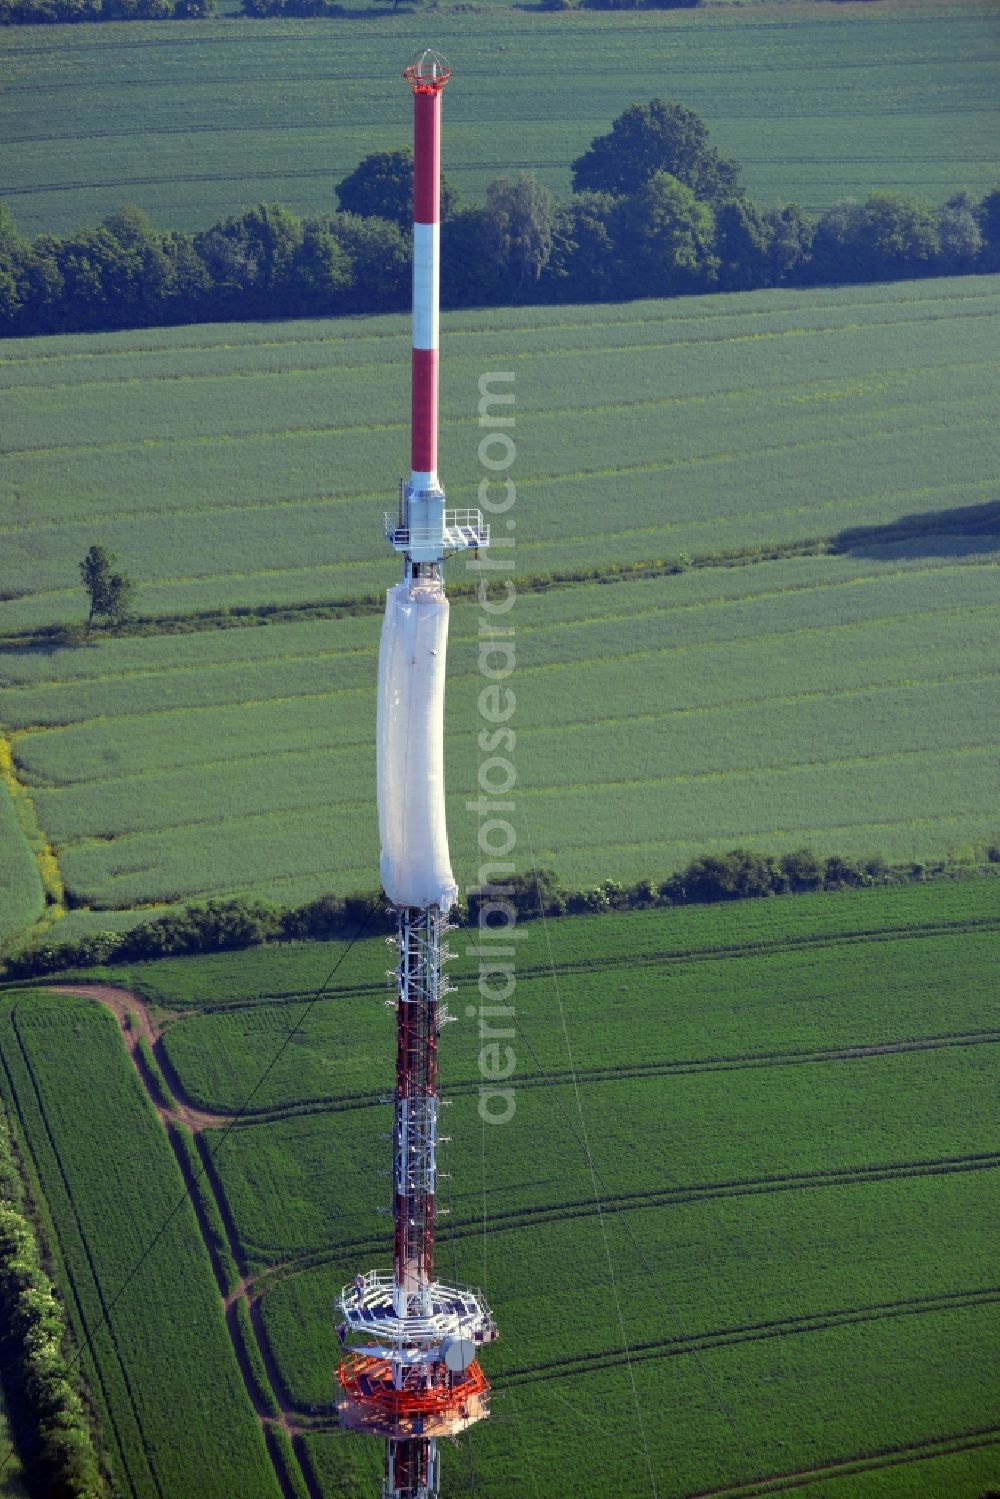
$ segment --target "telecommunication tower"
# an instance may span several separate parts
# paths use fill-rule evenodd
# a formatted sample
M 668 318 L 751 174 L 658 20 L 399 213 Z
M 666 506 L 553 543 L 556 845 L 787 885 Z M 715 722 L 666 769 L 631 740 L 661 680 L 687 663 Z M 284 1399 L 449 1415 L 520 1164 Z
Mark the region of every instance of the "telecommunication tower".
M 387 1439 L 382 1499 L 433 1499 L 439 1489 L 438 1437 L 454 1435 L 488 1415 L 489 1384 L 477 1360 L 478 1348 L 498 1335 L 490 1312 L 478 1292 L 435 1280 L 434 1253 L 437 1179 L 438 1037 L 445 1014 L 448 914 L 457 896 L 448 847 L 444 800 L 443 707 L 449 608 L 442 581 L 445 554 L 489 546 L 489 531 L 479 510 L 448 510 L 437 473 L 440 156 L 441 94 L 452 72 L 441 55 L 426 49 L 403 70 L 414 97 L 414 178 L 411 463 L 409 483 L 401 482 L 398 514 L 386 517 L 385 537 L 403 560 L 403 579 L 388 591 L 380 646 L 377 729 L 377 768 L 382 884 L 395 911 L 397 1045 L 393 1140 L 393 1268 L 358 1275 L 339 1296 L 341 1420 L 348 1427 Z

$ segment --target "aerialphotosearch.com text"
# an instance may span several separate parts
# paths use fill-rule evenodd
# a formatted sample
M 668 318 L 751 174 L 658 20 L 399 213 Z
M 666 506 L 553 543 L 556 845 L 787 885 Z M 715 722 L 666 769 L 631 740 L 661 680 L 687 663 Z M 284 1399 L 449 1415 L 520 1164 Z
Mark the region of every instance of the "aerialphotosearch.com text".
M 477 941 L 467 952 L 478 961 L 478 1005 L 466 1006 L 467 1018 L 479 1020 L 479 1114 L 487 1124 L 505 1124 L 515 1116 L 516 1102 L 512 1079 L 516 1068 L 515 1037 L 516 940 L 525 933 L 518 928 L 510 878 L 514 875 L 516 766 L 515 693 L 508 683 L 516 666 L 515 631 L 512 614 L 516 600 L 514 566 L 516 485 L 510 473 L 515 460 L 514 371 L 487 372 L 479 377 L 478 420 L 483 433 L 477 451 L 483 475 L 478 487 L 478 504 L 490 526 L 490 547 L 467 564 L 477 576 L 478 624 L 478 797 L 466 803 L 467 811 L 477 817 L 480 860 L 475 888 L 478 893 Z

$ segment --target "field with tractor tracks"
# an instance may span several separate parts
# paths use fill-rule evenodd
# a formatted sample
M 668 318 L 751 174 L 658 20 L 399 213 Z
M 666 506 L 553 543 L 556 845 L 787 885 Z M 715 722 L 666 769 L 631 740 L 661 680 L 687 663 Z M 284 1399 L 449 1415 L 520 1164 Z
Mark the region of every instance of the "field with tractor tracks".
M 495 1388 L 495 1420 L 446 1450 L 445 1492 L 517 1493 L 628 1494 L 751 1496 L 805 1486 L 807 1494 L 972 1499 L 1000 1477 L 995 1410 L 997 1143 L 992 1117 L 1000 1023 L 995 991 L 998 925 L 994 880 L 970 879 L 919 887 L 796 897 L 733 906 L 552 920 L 524 927 L 509 1025 L 515 1114 L 503 1128 L 480 1121 L 475 956 L 459 933 L 457 1022 L 443 1039 L 444 1095 L 450 1099 L 438 1273 L 480 1285 L 497 1313 L 503 1339 L 483 1355 Z M 244 1477 L 245 1499 L 306 1478 L 317 1496 L 364 1491 L 379 1467 L 378 1446 L 336 1430 L 332 1299 L 343 1282 L 386 1259 L 380 1170 L 392 1054 L 383 940 L 368 937 L 118 968 L 104 1004 L 124 1013 L 139 1079 L 98 1000 L 26 992 L 4 996 L 5 1081 L 44 1176 L 56 1149 L 111 1163 L 124 1128 L 135 1132 L 148 1158 L 141 1187 L 123 1179 L 120 1195 L 146 1194 L 142 1223 L 127 1234 L 89 1215 L 91 1166 L 73 1168 L 77 1232 L 62 1254 L 97 1325 L 104 1296 L 125 1370 L 139 1325 L 173 1368 L 171 1320 L 202 1326 L 207 1349 L 197 1376 L 229 1390 L 239 1368 L 247 1400 L 230 1395 L 244 1435 L 252 1407 L 278 1469 Z M 123 1268 L 154 1236 L 178 1189 L 180 1157 L 199 1213 L 187 1205 L 129 1281 Z M 168 1405 L 129 1407 L 124 1390 L 108 1390 L 108 1407 L 128 1430 L 180 1420 Z M 201 1314 L 175 1306 L 181 1265 Z M 63 1125 L 90 1108 L 85 1137 L 74 1145 Z M 94 1052 L 94 1062 L 66 1081 L 65 1058 Z M 182 1144 L 173 1158 L 152 1107 Z M 217 1338 L 227 1303 L 230 1359 Z M 126 1493 L 154 1493 L 142 1475 Z

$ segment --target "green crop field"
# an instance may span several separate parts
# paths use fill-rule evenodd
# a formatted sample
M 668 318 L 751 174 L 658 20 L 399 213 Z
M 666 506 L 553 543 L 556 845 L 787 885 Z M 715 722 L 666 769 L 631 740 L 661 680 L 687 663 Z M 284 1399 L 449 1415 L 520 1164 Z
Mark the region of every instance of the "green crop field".
M 494 1421 L 445 1451 L 445 1492 L 489 1494 L 630 1495 L 697 1496 L 743 1499 L 796 1487 L 818 1499 L 974 1499 L 1000 1480 L 995 1353 L 1000 1297 L 994 1250 L 999 1158 L 993 1114 L 1000 1022 L 995 977 L 1000 926 L 994 880 L 977 880 L 716 907 L 557 920 L 523 927 L 514 1000 L 515 1118 L 503 1128 L 480 1124 L 474 944 L 458 935 L 456 1023 L 443 1036 L 444 1095 L 450 1098 L 438 1274 L 480 1285 L 497 1312 L 502 1340 L 483 1354 L 494 1388 Z M 382 1176 L 392 1016 L 384 1007 L 386 947 L 375 938 L 134 965 L 118 974 L 166 1025 L 155 1051 L 175 1094 L 221 1124 L 253 1093 L 250 1114 L 225 1136 L 202 1127 L 201 1143 L 251 1302 L 250 1325 L 296 1453 L 322 1499 L 374 1492 L 378 1445 L 339 1433 L 334 1412 L 332 1297 L 356 1271 L 387 1260 Z M 108 1046 L 113 1033 L 84 1002 L 25 996 L 17 1026 L 36 1068 L 56 1066 L 59 1033 Z M 125 1067 L 120 1045 L 101 1065 L 76 1069 L 75 1107 Z M 153 1195 L 175 1172 L 168 1154 L 145 1188 Z M 22 1119 L 33 1143 L 40 1120 L 29 1110 Z M 309 1003 L 337 963 L 330 989 Z M 247 1479 L 246 1499 L 268 1491 Z
M 496 1297 L 506 1334 L 494 1353 L 499 1423 L 475 1438 L 479 1483 L 498 1496 L 530 1478 L 556 1492 L 645 1492 L 635 1415 L 572 1091 L 558 1004 L 562 998 L 603 1193 L 624 1204 L 646 1263 L 640 1265 L 617 1217 L 608 1225 L 629 1346 L 636 1351 L 643 1413 L 662 1493 L 687 1493 L 881 1447 L 874 1429 L 887 1421 L 901 1446 L 920 1446 L 976 1424 L 969 1392 L 989 1390 L 987 1329 L 964 1309 L 964 1289 L 993 1285 L 989 1240 L 992 1177 L 958 1165 L 986 1148 L 990 1048 L 972 1040 L 997 1020 L 988 972 L 996 952 L 995 909 L 988 887 L 962 886 L 896 894 L 767 906 L 747 932 L 732 910 L 553 924 L 557 962 L 577 960 L 581 971 L 546 976 L 544 934 L 534 927 L 519 953 L 518 1115 L 510 1129 L 487 1131 L 485 1167 L 473 1092 L 478 1042 L 468 1021 L 448 1035 L 449 1161 L 456 1185 L 439 1259 Z M 334 1289 L 380 1250 L 379 1179 L 365 1174 L 388 1070 L 390 1017 L 358 984 L 374 983 L 378 956 L 353 963 L 344 987 L 297 1036 L 296 1061 L 259 1103 L 319 1110 L 246 1126 L 220 1152 L 219 1172 L 247 1259 L 287 1267 L 261 1296 L 261 1318 L 288 1397 L 306 1408 L 330 1406 L 328 1309 Z M 230 1109 L 302 1011 L 277 991 L 269 1002 L 192 1017 L 168 1029 L 165 1046 L 178 1075 L 204 1105 Z M 922 1354 L 903 1421 L 878 1372 L 909 1360 L 932 1337 L 938 1377 L 951 1368 L 954 1404 L 937 1409 Z M 246 967 L 219 987 L 224 960 L 181 965 L 177 999 L 201 985 L 204 999 L 253 989 Z M 610 1405 L 618 1435 L 598 1470 L 582 1432 L 604 1421 Z M 174 999 L 167 963 L 132 971 L 163 1004 Z M 713 1407 L 713 1382 L 737 1410 L 748 1426 L 734 1437 Z M 740 933 L 749 947 L 740 959 L 713 954 Z M 454 1456 L 451 1493 L 465 1490 L 466 1464 Z M 797 1451 L 789 1451 L 788 1410 L 801 1414 Z M 306 992 L 320 966 L 318 953 L 295 987 Z M 959 1345 L 972 1359 L 963 1378 L 954 1380 Z M 334 1473 L 342 1439 L 329 1435 L 327 1458 Z M 938 1216 L 957 1228 L 930 1244 Z M 263 971 L 263 954 L 236 961 Z M 856 941 L 883 923 L 881 941 Z M 826 917 L 839 930 L 807 931 Z M 762 1398 L 782 1412 L 764 1418 Z
M 517 676 L 521 794 L 516 819 L 526 856 L 580 882 L 666 871 L 701 849 L 745 842 L 773 848 L 812 842 L 831 850 L 913 857 L 965 846 L 993 829 L 995 782 L 995 568 L 935 558 L 895 565 L 808 559 L 712 574 L 580 588 L 524 598 L 517 607 L 523 650 Z M 17 727 L 13 750 L 76 903 L 113 907 L 247 887 L 286 896 L 369 886 L 377 862 L 372 744 L 376 618 L 349 622 L 368 647 L 336 650 L 341 624 L 328 622 L 136 642 L 163 665 L 135 671 L 128 640 L 70 656 L 74 673 L 88 664 L 99 677 L 8 689 L 5 712 Z M 455 611 L 448 718 L 452 837 L 462 881 L 474 878 L 477 819 L 464 808 L 475 787 L 475 614 L 466 605 Z M 206 642 L 228 659 L 201 665 Z M 271 660 L 240 659 L 247 646 L 254 655 L 270 647 Z M 52 710 L 70 721 L 38 726 Z
M 277 1499 L 278 1491 L 230 1345 L 210 1266 L 174 1157 L 129 1065 L 114 1022 L 91 1001 L 13 992 L 2 995 L 0 1093 L 17 1135 L 25 1142 L 52 1221 L 66 1303 L 102 1429 L 117 1493 L 130 1496 L 230 1498 L 235 1494 Z
M 911 1008 L 917 993 L 932 1007 L 946 993 L 950 1028 L 976 1030 L 990 995 L 982 988 L 998 899 L 993 883 L 961 883 L 952 889 L 890 890 L 869 901 L 868 892 L 671 914 L 654 921 L 644 915 L 620 916 L 610 923 L 565 921 L 551 924 L 552 954 L 562 973 L 572 971 L 575 997 L 600 1010 L 608 970 L 616 968 L 616 1005 L 603 1023 L 591 1020 L 574 1053 L 577 1064 L 595 1069 L 628 1065 L 634 1030 L 654 1027 L 665 1002 L 649 975 L 683 974 L 685 1005 L 668 1026 L 670 1056 L 678 1065 L 697 1058 L 706 1021 L 734 1055 L 760 1049 L 808 1051 L 828 1043 L 882 1045 L 899 1035 L 905 1012 L 895 1008 L 889 975 L 905 972 L 904 1003 Z M 209 1010 L 166 1032 L 165 1053 L 197 1106 L 231 1112 L 244 1100 L 298 1009 L 322 982 L 338 951 L 336 943 L 200 960 L 185 967 L 172 961 L 132 966 L 125 978 L 155 1006 Z M 356 1096 L 370 1103 L 374 1069 L 389 1066 L 392 1016 L 356 1001 L 386 992 L 378 948 L 339 973 L 329 1001 L 311 1012 L 296 1036 L 295 1051 L 280 1062 L 254 1097 L 252 1113 Z M 544 999 L 551 982 L 534 927 L 529 952 L 518 960 L 519 991 L 532 1017 L 533 1047 L 549 1068 L 558 1068 L 563 1036 Z M 931 970 L 916 935 L 939 925 L 966 938 L 947 949 L 947 967 Z M 719 971 L 734 949 L 739 949 L 743 1002 L 739 1010 L 719 985 Z M 886 989 L 881 1002 L 859 1016 L 854 988 L 862 959 L 868 987 Z M 474 1088 L 473 1056 L 466 1071 L 452 1064 L 452 1091 Z M 453 972 L 459 983 L 474 977 L 474 961 L 460 957 Z M 342 1010 L 349 1003 L 355 1021 L 345 1035 Z M 629 1006 L 630 1029 L 620 1027 L 619 1009 Z M 807 1008 L 799 997 L 804 991 L 813 996 Z
M 299 213 L 331 210 L 334 186 L 369 151 L 401 145 L 408 132 L 407 101 L 398 71 L 414 49 L 433 39 L 457 68 L 448 96 L 448 173 L 469 196 L 479 196 L 493 176 L 528 169 L 558 191 L 569 191 L 569 165 L 627 104 L 659 95 L 679 100 L 704 115 L 720 148 L 743 161 L 749 191 L 764 202 L 798 200 L 811 209 L 882 188 L 924 193 L 940 202 L 959 187 L 985 192 L 996 178 L 997 25 L 992 0 L 840 6 L 800 3 L 706 8 L 696 12 L 546 14 L 519 6 L 442 5 L 431 17 L 373 15 L 329 21 L 218 20 L 83 27 L 23 28 L 2 36 L 6 84 L 0 110 L 0 135 L 6 163 L 0 188 L 26 231 L 70 230 L 132 199 L 169 227 L 200 226 L 262 200 L 283 202 Z
M 481 478 L 478 377 L 490 369 L 515 372 L 519 496 L 518 569 L 529 572 L 800 540 L 995 501 L 995 461 L 990 433 L 995 416 L 1000 276 L 799 292 L 768 292 L 611 306 L 523 309 L 455 314 L 444 318 L 441 464 L 454 504 L 470 503 Z M 76 564 L 96 535 L 121 555 L 142 584 L 140 608 L 147 613 L 349 597 L 384 585 L 388 568 L 380 525 L 407 457 L 409 323 L 400 316 L 5 341 L 0 351 L 0 382 L 7 414 L 0 522 L 12 585 L 0 596 L 0 631 L 80 617 Z
M 577 881 L 665 872 L 703 847 L 745 842 L 773 848 L 811 842 L 849 852 L 917 856 L 969 844 L 993 828 L 995 781 L 995 569 L 932 559 L 893 567 L 812 560 L 724 571 L 706 588 L 707 573 L 530 596 L 519 604 L 523 651 L 518 677 L 521 794 L 516 818 L 526 855 Z M 370 886 L 377 853 L 373 799 L 373 679 L 378 620 L 362 620 L 369 648 L 335 651 L 340 624 L 324 623 L 138 642 L 159 649 L 160 670 L 132 671 L 129 640 L 81 654 L 102 679 L 7 690 L 6 713 L 20 724 L 13 749 L 75 902 L 111 907 L 247 887 L 283 896 Z M 463 882 L 474 878 L 477 820 L 464 807 L 475 786 L 475 616 L 468 606 L 455 612 L 448 720 L 452 838 Z M 39 728 L 50 703 L 71 713 L 75 701 L 77 720 Z M 226 648 L 227 662 L 200 665 L 204 642 Z M 275 652 L 270 662 L 240 661 L 245 644 Z M 569 730 L 575 731 L 572 762 L 565 753 Z
M 518 499 L 515 577 L 689 554 L 722 564 L 727 553 L 855 536 L 832 553 L 531 593 L 517 599 L 518 834 L 523 855 L 573 883 L 661 875 L 702 850 L 741 843 L 776 850 L 798 845 L 904 859 L 963 852 L 995 835 L 996 521 L 992 431 L 1000 277 L 794 294 L 772 293 L 597 308 L 463 314 L 448 318 L 443 469 L 456 504 L 475 493 L 479 371 L 515 371 Z M 405 451 L 405 322 L 388 318 L 22 341 L 6 345 L 0 371 L 14 415 L 3 535 L 17 585 L 0 605 L 0 628 L 10 631 L 81 617 L 78 560 L 95 539 L 114 547 L 140 585 L 140 611 L 323 603 L 381 589 L 396 575 L 380 541 L 380 512 Z M 1 723 L 74 907 L 73 925 L 187 897 L 250 889 L 282 899 L 371 886 L 377 861 L 372 743 L 377 616 L 371 614 L 38 649 L 11 637 L 0 656 Z M 477 820 L 464 809 L 476 776 L 477 615 L 472 603 L 458 601 L 453 616 L 448 707 L 450 821 L 460 881 L 475 877 Z

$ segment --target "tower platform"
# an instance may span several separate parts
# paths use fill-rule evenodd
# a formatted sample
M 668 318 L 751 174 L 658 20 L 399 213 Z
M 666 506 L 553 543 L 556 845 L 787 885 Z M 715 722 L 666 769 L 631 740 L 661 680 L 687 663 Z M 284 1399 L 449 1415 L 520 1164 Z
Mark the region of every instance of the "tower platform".
M 405 1309 L 399 1306 L 392 1273 L 375 1270 L 344 1287 L 337 1305 L 342 1317 L 339 1333 L 343 1354 L 337 1373 L 344 1396 L 337 1406 L 344 1425 L 396 1440 L 456 1434 L 487 1415 L 490 1386 L 476 1359 L 477 1348 L 498 1336 L 491 1313 L 476 1291 L 433 1282 L 405 1296 Z M 348 1342 L 354 1338 L 364 1339 L 363 1343 Z
M 423 523 L 416 522 L 412 525 L 385 512 L 384 527 L 386 539 L 396 551 L 408 555 L 428 549 L 436 550 L 440 556 L 445 551 L 473 550 L 490 546 L 490 527 L 483 519 L 482 512 L 477 509 L 453 509 L 441 511 L 439 519 L 425 516 Z
M 436 1350 L 451 1340 L 468 1340 L 477 1346 L 492 1341 L 498 1335 L 491 1313 L 476 1291 L 435 1282 L 407 1295 L 405 1313 L 401 1313 L 394 1298 L 394 1279 L 391 1271 L 372 1271 L 343 1287 L 338 1306 L 348 1334 L 359 1335 L 383 1345 L 395 1345 L 394 1354 L 406 1362 L 424 1362 L 423 1349 Z

